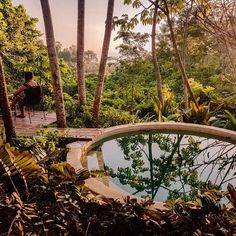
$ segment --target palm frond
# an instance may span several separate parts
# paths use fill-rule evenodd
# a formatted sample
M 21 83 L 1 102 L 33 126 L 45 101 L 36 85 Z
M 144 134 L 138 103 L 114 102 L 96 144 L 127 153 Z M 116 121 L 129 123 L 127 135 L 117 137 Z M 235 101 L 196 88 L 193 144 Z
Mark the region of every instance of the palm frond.
M 35 172 L 39 170 L 39 166 L 30 153 L 26 151 L 22 152 L 17 151 L 8 144 L 7 144 L 0 146 L 0 163 L 2 171 L 0 169 L 0 176 L 6 176 L 4 175 L 13 176 L 18 175 L 22 177 L 30 176 L 31 175 Z
M 71 165 L 66 162 L 60 162 L 62 163 L 51 164 L 49 168 L 50 171 L 53 172 L 54 175 L 52 176 L 55 176 L 59 178 L 64 181 L 70 181 L 75 182 L 76 180 L 76 174 L 75 170 Z

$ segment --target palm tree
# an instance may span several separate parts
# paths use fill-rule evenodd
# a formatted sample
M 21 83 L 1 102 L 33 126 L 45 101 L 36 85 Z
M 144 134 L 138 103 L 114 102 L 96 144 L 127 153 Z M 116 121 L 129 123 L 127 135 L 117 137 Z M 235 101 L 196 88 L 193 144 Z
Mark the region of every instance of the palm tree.
M 108 0 L 108 4 L 106 21 L 105 32 L 104 36 L 103 43 L 101 58 L 99 67 L 99 71 L 97 81 L 95 98 L 93 106 L 93 120 L 96 121 L 97 121 L 99 114 L 101 101 L 102 91 L 103 91 L 104 79 L 105 71 L 107 60 L 109 48 L 111 35 L 112 29 L 112 21 L 114 8 L 114 4 L 115 0 Z
M 85 1 L 83 0 L 78 0 L 78 19 L 77 38 L 77 69 L 78 89 L 78 93 L 79 97 L 80 105 L 85 105 L 86 103 L 86 89 L 84 71 L 84 27 L 85 7 Z
M 162 105 L 163 105 L 164 102 L 162 88 L 162 80 L 159 65 L 157 60 L 156 45 L 156 33 L 157 17 L 158 3 L 157 1 L 154 3 L 155 5 L 153 18 L 152 29 L 151 39 L 152 43 L 152 58 L 154 69 L 154 75 L 156 82 L 157 86 L 157 90 L 158 98 Z
M 60 72 L 56 50 L 56 46 L 55 41 L 53 27 L 50 9 L 49 2 L 48 0 L 40 0 L 42 9 L 45 27 L 46 35 L 46 39 L 48 51 L 50 67 L 53 80 L 53 84 L 54 98 L 56 111 L 57 121 L 57 126 L 60 127 L 66 127 L 66 120 L 64 102 L 62 88 L 60 74 Z
M 13 125 L 13 122 L 11 114 L 10 108 L 7 91 L 6 81 L 5 79 L 3 66 L 1 54 L 0 52 L 0 106 L 3 120 L 5 131 L 6 137 L 6 141 L 10 143 L 12 138 L 16 137 L 15 129 Z

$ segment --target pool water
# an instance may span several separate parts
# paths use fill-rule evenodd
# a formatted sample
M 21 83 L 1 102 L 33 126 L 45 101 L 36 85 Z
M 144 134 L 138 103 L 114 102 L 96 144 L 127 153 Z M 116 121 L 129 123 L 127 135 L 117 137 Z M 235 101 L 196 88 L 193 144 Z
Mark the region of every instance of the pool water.
M 214 189 L 221 189 L 225 191 L 228 181 L 234 185 L 236 174 L 235 164 L 236 164 L 236 145 L 215 139 L 189 135 L 152 133 L 138 134 L 115 139 L 105 142 L 98 147 L 87 154 L 85 165 L 89 170 L 101 170 L 105 172 L 107 176 L 100 178 L 105 185 L 116 187 L 131 194 L 143 197 L 149 197 L 157 201 L 163 201 L 174 198 L 181 198 L 187 201 L 194 199 L 201 190 Z

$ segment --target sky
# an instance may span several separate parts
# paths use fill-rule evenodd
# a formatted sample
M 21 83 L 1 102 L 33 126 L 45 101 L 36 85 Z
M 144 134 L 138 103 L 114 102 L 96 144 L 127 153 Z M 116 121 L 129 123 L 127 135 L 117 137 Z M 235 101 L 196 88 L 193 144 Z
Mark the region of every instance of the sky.
M 73 44 L 76 45 L 77 23 L 77 0 L 49 0 L 54 28 L 55 40 L 62 43 L 63 48 L 67 48 Z M 85 49 L 94 51 L 100 56 L 101 51 L 105 27 L 105 21 L 106 17 L 107 5 L 108 0 L 85 0 Z M 28 14 L 32 17 L 36 17 L 40 20 L 37 25 L 38 29 L 44 34 L 45 34 L 43 18 L 41 9 L 40 0 L 12 0 L 13 5 L 17 5 L 21 4 L 25 7 Z M 136 12 L 136 10 L 129 6 L 123 6 L 123 0 L 116 0 L 115 3 L 114 16 L 120 16 L 123 14 L 129 14 L 129 16 L 133 16 Z M 117 50 L 114 49 L 121 42 L 114 41 L 115 32 L 113 32 L 110 46 L 110 50 L 109 55 L 113 56 L 117 55 Z M 150 27 L 138 26 L 135 31 L 150 32 Z

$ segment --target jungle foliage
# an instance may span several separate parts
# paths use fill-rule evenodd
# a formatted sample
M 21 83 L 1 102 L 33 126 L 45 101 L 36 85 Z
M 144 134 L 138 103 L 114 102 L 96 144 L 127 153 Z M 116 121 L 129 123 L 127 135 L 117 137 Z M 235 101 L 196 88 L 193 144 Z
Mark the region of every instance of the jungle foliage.
M 160 30 L 156 38 L 157 44 L 157 55 L 163 83 L 163 94 L 166 101 L 158 111 L 157 100 L 156 83 L 153 77 L 153 66 L 151 56 L 147 49 L 147 44 L 149 37 L 148 33 L 143 34 L 132 29 L 123 27 L 123 23 L 128 25 L 130 18 L 124 15 L 122 19 L 114 18 L 114 26 L 121 26 L 115 39 L 121 40 L 121 44 L 117 47 L 121 56 L 115 60 L 109 57 L 104 88 L 100 117 L 97 124 L 93 124 L 91 115 L 96 85 L 96 76 L 98 69 L 98 61 L 96 53 L 90 50 L 85 51 L 85 68 L 87 105 L 78 109 L 78 101 L 76 71 L 76 45 L 64 49 L 60 42 L 56 42 L 56 47 L 59 59 L 62 80 L 66 111 L 68 115 L 68 125 L 74 127 L 102 126 L 106 127 L 120 124 L 154 120 L 165 121 L 171 120 L 207 124 L 215 124 L 221 127 L 234 128 L 230 123 L 235 114 L 235 86 L 232 86 L 235 76 L 232 66 L 234 59 L 234 49 L 230 49 L 231 63 L 228 62 L 227 48 L 223 47 L 211 34 L 203 30 L 200 23 L 193 14 L 188 14 L 188 26 L 185 30 L 183 23 L 186 18 L 186 9 L 182 4 L 173 19 L 173 27 L 179 49 L 184 59 L 186 69 L 188 73 L 190 85 L 196 98 L 198 97 L 198 108 L 191 104 L 189 110 L 184 109 L 182 81 L 175 59 L 175 53 L 171 44 L 168 26 L 164 18 L 160 15 L 161 19 Z M 11 1 L 2 1 L 0 7 L 1 18 L 0 39 L 0 51 L 6 56 L 4 62 L 9 94 L 13 92 L 23 81 L 24 71 L 33 71 L 39 83 L 43 85 L 44 97 L 44 106 L 49 110 L 54 109 L 54 102 L 52 96 L 52 86 L 47 55 L 47 51 L 40 38 L 41 34 L 36 27 L 37 19 L 29 16 L 22 5 L 13 6 Z M 152 11 L 145 10 L 140 17 L 144 20 L 149 18 Z M 138 0 L 134 7 L 141 7 Z M 216 122 L 212 122 L 211 117 L 217 118 Z M 194 7 L 191 12 L 198 11 Z M 165 109 L 164 113 L 160 113 L 161 109 Z M 228 110 L 233 116 L 227 115 Z M 187 29 L 187 39 L 185 33 Z
M 16 148 L 1 142 L 0 153 L 0 176 L 1 180 L 0 189 L 0 235 L 29 235 L 31 234 L 42 235 L 122 235 L 126 234 L 135 235 L 141 234 L 148 235 L 199 235 L 203 234 L 224 235 L 232 235 L 235 231 L 235 213 L 236 191 L 232 185 L 228 184 L 228 192 L 221 192 L 216 190 L 203 193 L 196 199 L 196 202 L 186 203 L 180 200 L 171 201 L 166 204 L 166 209 L 161 211 L 152 207 L 152 201 L 149 200 L 138 203 L 136 199 L 126 198 L 123 203 L 92 194 L 84 185 L 84 180 L 90 176 L 87 170 L 76 170 L 66 162 L 62 162 L 63 156 L 59 152 L 64 151 L 57 148 L 53 140 L 58 136 L 55 134 L 48 134 L 48 139 L 44 138 L 43 140 L 23 139 L 15 140 L 16 144 Z M 230 199 L 232 207 L 228 208 L 219 204 L 219 199 L 226 196 Z M 36 150 L 40 150 L 45 154 L 39 157 Z M 31 153 L 25 150 L 30 147 Z
M 144 172 L 135 140 L 133 144 L 136 154 L 130 157 L 128 144 L 121 140 L 120 142 L 126 152 L 126 158 L 134 161 L 135 173 L 130 170 L 122 170 L 116 175 L 133 177 L 122 180 L 130 183 L 140 191 L 145 187 L 152 198 L 160 186 L 159 180 L 165 180 L 165 187 L 168 187 L 172 178 L 180 174 L 185 177 L 185 182 L 195 185 L 188 196 L 175 191 L 169 198 L 173 201 L 166 202 L 166 210 L 151 209 L 152 201 L 148 200 L 138 203 L 136 199 L 127 198 L 122 202 L 94 195 L 85 187 L 84 182 L 91 174 L 84 169 L 76 170 L 66 162 L 66 149 L 59 146 L 61 142 L 56 134 L 42 133 L 40 138 L 34 139 L 17 138 L 14 142 L 14 147 L 0 141 L 0 235 L 160 235 L 235 235 L 236 192 L 233 186 L 229 184 L 226 193 L 215 189 L 199 194 L 204 184 L 196 178 L 195 172 L 187 173 L 180 169 L 186 163 L 191 162 L 193 157 L 199 150 L 196 142 L 190 142 L 189 149 L 181 150 L 182 161 L 170 154 L 167 159 L 153 160 L 164 170 L 174 170 L 170 176 L 156 169 L 154 173 L 158 178 L 155 189 L 140 185 L 138 172 Z M 153 78 L 153 66 L 150 53 L 146 49 L 149 35 L 138 33 L 132 28 L 140 21 L 135 17 L 130 20 L 126 14 L 120 19 L 114 18 L 114 26 L 120 26 L 121 21 L 130 27 L 121 27 L 117 36 L 122 42 L 118 48 L 121 56 L 116 63 L 108 63 L 100 117 L 96 126 L 108 127 L 121 124 L 152 120 L 167 121 L 171 120 L 213 125 L 236 130 L 235 109 L 236 103 L 234 66 L 235 60 L 235 49 L 230 47 L 230 52 L 224 43 L 220 42 L 210 33 L 204 30 L 195 16 L 199 13 L 195 7 L 188 18 L 187 35 L 184 23 L 186 16 L 186 9 L 182 1 L 177 1 L 173 14 L 172 22 L 178 48 L 181 54 L 193 93 L 197 98 L 198 104 L 190 103 L 190 109 L 184 109 L 183 89 L 167 22 L 162 13 L 157 21 L 161 23 L 157 38 L 157 55 L 163 82 L 164 104 L 160 104 L 156 96 L 156 83 Z M 11 0 L 5 0 L 0 2 L 0 51 L 3 56 L 8 88 L 11 94 L 23 81 L 24 71 L 33 71 L 37 80 L 44 88 L 44 103 L 48 110 L 54 109 L 54 105 L 47 50 L 40 38 L 41 34 L 36 27 L 37 19 L 30 17 L 22 5 L 13 6 Z M 96 78 L 98 67 L 96 54 L 89 50 L 85 53 L 86 94 L 88 105 L 78 108 L 78 101 L 76 71 L 76 46 L 64 50 L 58 41 L 57 50 L 62 80 L 66 110 L 68 114 L 68 122 L 71 127 L 92 127 L 92 106 L 95 94 Z M 140 15 L 140 19 L 145 25 L 151 23 L 152 11 L 144 8 Z M 155 141 L 162 145 L 163 150 L 168 151 L 173 144 L 170 140 L 160 138 Z M 135 8 L 143 7 L 139 0 L 125 0 L 123 4 L 130 4 Z M 222 205 L 218 202 L 224 197 L 228 197 L 231 205 Z M 175 166 L 167 161 L 175 159 Z M 183 202 L 179 197 L 193 202 Z

